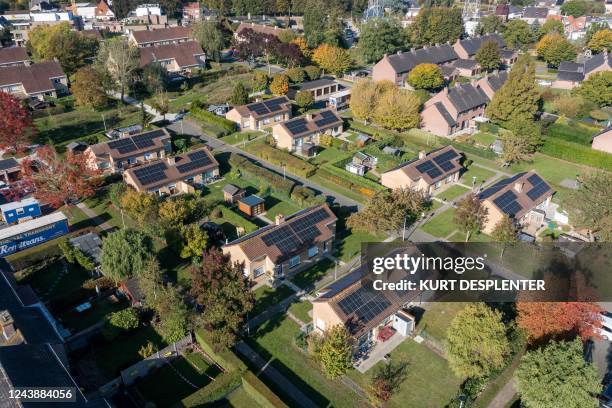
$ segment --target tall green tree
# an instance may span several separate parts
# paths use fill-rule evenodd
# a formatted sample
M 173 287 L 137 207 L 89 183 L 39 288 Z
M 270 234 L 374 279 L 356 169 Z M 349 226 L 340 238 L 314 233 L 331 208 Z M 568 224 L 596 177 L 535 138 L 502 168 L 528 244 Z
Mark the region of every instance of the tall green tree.
M 148 259 L 153 250 L 153 244 L 151 238 L 142 232 L 133 229 L 127 228 L 110 233 L 103 241 L 102 249 L 101 262 L 102 273 L 117 282 L 127 278 L 140 275 L 143 271 Z
M 591 51 L 595 53 L 608 52 L 612 51 L 612 30 L 608 29 L 603 29 L 593 34 L 592 38 L 588 41 L 587 46 Z
M 554 33 L 564 35 L 564 26 L 561 20 L 547 20 L 541 27 L 538 34 L 538 38 L 540 38 L 547 34 Z
M 612 105 L 612 71 L 601 71 L 603 72 L 598 72 L 590 76 L 582 82 L 580 86 L 574 90 L 575 93 L 581 96 L 585 99 L 594 103 L 595 103 L 601 107 Z
M 495 15 L 489 15 L 481 18 L 475 32 L 479 35 L 482 35 L 502 32 L 504 28 L 504 24 L 500 17 Z
M 563 3 L 561 7 L 561 11 L 563 15 L 569 16 L 578 17 L 585 15 L 589 7 L 585 0 L 570 0 Z
M 241 330 L 247 315 L 252 309 L 254 302 L 253 293 L 250 289 L 248 278 L 244 274 L 244 264 L 232 263 L 229 257 L 222 254 L 220 250 L 214 249 L 205 253 L 200 267 L 192 269 L 192 279 L 191 294 L 198 303 L 203 306 L 203 310 L 198 319 L 211 332 L 213 341 L 216 345 L 229 347 L 234 344 Z
M 254 74 L 251 82 L 253 91 L 257 92 L 266 90 L 270 81 L 270 79 L 266 73 L 262 71 L 256 71 Z
M 578 339 L 571 342 L 552 342 L 543 348 L 529 351 L 523 356 L 516 372 L 517 386 L 522 402 L 526 407 L 551 408 L 558 407 L 595 408 L 599 406 L 597 396 L 602 388 L 599 376 L 593 364 L 586 362 L 584 358 L 582 341 Z
M 234 105 L 243 105 L 248 103 L 248 92 L 242 82 L 237 82 L 234 86 L 230 99 L 230 103 Z
M 535 66 L 528 56 L 521 56 L 515 64 L 509 74 L 506 82 L 494 96 L 486 111 L 488 116 L 492 121 L 504 124 L 508 122 L 512 119 L 523 118 L 526 120 L 532 120 L 537 111 L 540 95 L 535 82 Z
M 412 44 L 419 45 L 429 45 L 440 44 L 448 42 L 452 43 L 459 39 L 464 32 L 461 10 L 457 8 L 436 7 L 428 8 L 423 7 L 410 27 L 410 39 Z
M 296 104 L 300 109 L 301 112 L 305 112 L 314 102 L 314 98 L 311 92 L 307 91 L 299 91 L 296 95 L 295 100 Z
M 326 375 L 331 379 L 335 379 L 344 375 L 352 366 L 352 343 L 350 335 L 344 326 L 340 325 L 336 325 L 326 331 L 322 346 L 319 353 L 319 357 Z
M 510 346 L 507 336 L 507 329 L 502 320 L 502 316 L 500 312 L 491 308 L 483 303 L 472 303 L 467 306 L 454 317 L 447 331 L 447 345 L 446 350 L 450 366 L 456 375 L 463 378 L 478 378 L 485 377 L 493 371 L 502 367 L 505 359 L 511 352 Z
M 524 49 L 534 41 L 534 35 L 528 23 L 522 20 L 516 19 L 509 21 L 502 34 L 507 46 L 512 49 Z
M 454 219 L 455 224 L 464 232 L 466 233 L 466 237 L 465 242 L 468 242 L 471 234 L 479 232 L 483 227 L 487 219 L 487 209 L 483 206 L 478 198 L 475 194 L 471 193 L 457 203 Z
M 539 58 L 543 59 L 549 66 L 558 67 L 562 61 L 573 61 L 577 55 L 575 47 L 562 35 L 555 32 L 553 32 L 542 37 L 536 45 L 536 50 Z
M 115 37 L 104 42 L 97 57 L 97 61 L 101 66 L 105 67 L 108 73 L 120 90 L 121 100 L 123 100 L 125 93 L 125 89 L 133 78 L 138 68 L 139 62 L 139 52 L 137 48 L 129 44 L 128 40 L 123 37 Z
M 167 343 L 177 342 L 186 336 L 189 330 L 189 312 L 185 303 L 178 289 L 174 286 L 166 285 L 162 289 L 155 303 L 155 309 L 159 317 L 159 321 L 157 325 L 157 331 Z
M 394 87 L 382 94 L 374 112 L 374 121 L 379 125 L 388 129 L 399 130 L 405 130 L 418 127 L 420 122 L 420 117 L 419 113 L 420 105 L 420 99 L 412 92 L 405 89 Z
M 475 57 L 476 60 L 484 70 L 491 71 L 499 68 L 501 64 L 501 52 L 498 44 L 494 41 L 485 41 L 477 51 Z
M 502 257 L 507 244 L 511 244 L 518 241 L 518 232 L 519 232 L 514 219 L 504 214 L 502 218 L 498 222 L 495 227 L 492 233 L 493 241 L 502 244 L 502 248 L 500 256 Z
M 386 54 L 391 54 L 400 50 L 404 47 L 406 42 L 404 30 L 397 21 L 389 19 L 373 19 L 364 24 L 361 28 L 359 39 L 358 47 L 366 62 L 378 62 Z
M 569 196 L 564 202 L 570 213 L 571 220 L 574 225 L 590 229 L 602 241 L 607 242 L 612 241 L 612 175 L 607 172 L 598 171 L 582 176 L 580 180 L 579 189 L 571 192 Z
M 226 45 L 226 41 L 218 22 L 214 20 L 201 20 L 203 21 L 196 22 L 192 28 L 194 37 L 198 42 L 208 57 L 212 57 L 215 61 L 220 62 L 221 52 Z

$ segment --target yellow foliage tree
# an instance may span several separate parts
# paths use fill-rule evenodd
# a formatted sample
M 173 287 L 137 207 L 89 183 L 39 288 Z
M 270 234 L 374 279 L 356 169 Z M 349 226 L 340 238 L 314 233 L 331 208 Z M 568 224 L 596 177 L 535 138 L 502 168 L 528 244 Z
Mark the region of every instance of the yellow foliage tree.
M 278 95 L 284 95 L 288 92 L 289 88 L 289 82 L 286 76 L 281 74 L 279 74 L 274 76 L 270 85 L 270 90 L 273 94 Z
M 297 45 L 299 48 L 301 52 L 304 57 L 309 58 L 310 58 L 312 54 L 312 50 L 309 48 L 304 37 L 297 37 L 291 41 L 291 43 Z
M 140 223 L 143 223 L 156 217 L 158 209 L 158 203 L 157 198 L 154 194 L 145 192 L 138 192 L 129 188 L 123 196 L 121 200 L 121 208 L 125 210 L 130 217 Z
M 354 117 L 365 121 L 369 121 L 373 119 L 373 115 L 381 95 L 390 89 L 396 87 L 391 81 L 381 81 L 375 82 L 371 80 L 361 80 L 356 83 L 352 89 L 352 96 L 350 102 L 350 107 Z
M 592 37 L 588 44 L 588 48 L 594 52 L 598 53 L 606 51 L 609 52 L 612 50 L 612 30 L 608 29 L 604 29 L 596 32 Z
M 352 60 L 349 53 L 345 49 L 327 44 L 323 44 L 316 48 L 312 54 L 312 60 L 324 70 L 338 75 L 348 70 L 352 64 Z
M 386 128 L 397 130 L 403 130 L 418 127 L 420 120 L 419 112 L 420 102 L 418 98 L 411 92 L 405 89 L 394 87 L 384 93 L 379 100 L 374 113 L 374 121 L 378 124 Z

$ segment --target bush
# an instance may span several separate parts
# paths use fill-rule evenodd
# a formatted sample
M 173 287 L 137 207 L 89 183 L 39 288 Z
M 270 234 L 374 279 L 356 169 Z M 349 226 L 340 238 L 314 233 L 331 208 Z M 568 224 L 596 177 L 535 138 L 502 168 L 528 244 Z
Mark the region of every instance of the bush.
M 303 177 L 310 177 L 317 171 L 315 166 L 282 150 L 270 146 L 266 144 L 261 144 L 253 151 L 257 156 L 274 164 L 281 166 L 284 164 L 289 171 Z
M 321 177 L 333 183 L 362 195 L 365 197 L 372 197 L 378 190 L 385 189 L 380 185 L 372 181 L 352 174 L 343 169 L 336 167 L 339 162 L 334 164 L 327 164 L 318 169 L 316 174 Z
M 109 318 L 109 323 L 113 326 L 117 328 L 125 331 L 134 329 L 139 326 L 139 317 L 138 313 L 136 309 L 130 307 L 126 309 L 116 312 L 112 313 Z
M 285 74 L 289 79 L 292 83 L 300 83 L 304 81 L 306 75 L 303 69 L 299 67 L 294 67 L 296 68 L 291 68 L 285 71 Z
M 223 217 L 223 213 L 221 209 L 222 208 L 216 207 L 211 211 L 211 217 L 214 218 L 221 218 Z
M 612 155 L 608 153 L 594 150 L 589 146 L 570 142 L 565 140 L 555 139 L 547 137 L 541 149 L 541 152 L 550 156 L 576 163 L 603 169 L 608 171 L 612 171 Z
M 269 186 L 272 191 L 285 197 L 290 197 L 290 194 L 295 184 L 294 182 L 279 175 L 265 168 L 256 165 L 247 159 L 232 153 L 229 160 L 232 167 L 239 169 L 241 175 L 246 179 L 258 185 L 265 183 Z
M 295 186 L 291 194 L 291 199 L 296 202 L 303 207 L 308 207 L 320 204 L 325 202 L 325 197 L 321 195 L 317 196 L 315 192 L 307 187 L 299 186 Z
M 258 405 L 264 408 L 270 408 L 287 407 L 287 405 L 275 394 L 256 376 L 250 371 L 247 372 L 242 375 L 242 384 L 245 391 Z
M 90 271 L 94 270 L 96 265 L 94 261 L 79 248 L 74 247 L 76 248 L 73 248 L 74 257 L 79 265 L 85 269 L 85 270 Z
M 588 146 L 590 146 L 592 140 L 592 136 L 597 132 L 591 130 L 573 123 L 564 124 L 558 122 L 549 125 L 546 131 L 547 139 L 555 140 L 562 139 L 570 142 L 582 144 Z
M 117 209 L 121 208 L 121 201 L 124 195 L 127 190 L 127 186 L 125 182 L 116 183 L 111 185 L 108 191 L 108 196 L 111 202 Z
M 75 254 L 74 249 L 67 238 L 60 240 L 58 245 L 67 262 L 71 264 L 75 262 Z
M 235 132 L 237 130 L 236 123 L 233 122 L 208 111 L 205 110 L 200 107 L 192 107 L 190 112 L 192 117 L 193 117 L 199 121 L 204 125 L 208 125 L 211 131 L 214 131 L 216 137 L 220 137 L 228 135 Z
M 305 67 L 304 70 L 310 81 L 314 80 L 319 79 L 321 72 L 320 68 L 319 67 L 310 65 Z
M 598 109 L 594 109 L 596 110 L 592 110 L 589 112 L 589 116 L 593 119 L 597 121 L 603 121 L 608 120 L 609 116 L 608 115 L 605 111 Z

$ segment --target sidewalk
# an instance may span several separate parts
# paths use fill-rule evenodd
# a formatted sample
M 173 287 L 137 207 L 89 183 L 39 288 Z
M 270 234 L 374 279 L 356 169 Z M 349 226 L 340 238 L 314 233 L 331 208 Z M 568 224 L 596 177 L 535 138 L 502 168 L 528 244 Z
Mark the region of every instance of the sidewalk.
M 109 224 L 105 221 L 92 210 L 82 202 L 78 202 L 76 206 L 81 210 L 91 219 L 95 226 L 99 227 L 104 231 L 108 232 L 112 231 L 114 227 Z

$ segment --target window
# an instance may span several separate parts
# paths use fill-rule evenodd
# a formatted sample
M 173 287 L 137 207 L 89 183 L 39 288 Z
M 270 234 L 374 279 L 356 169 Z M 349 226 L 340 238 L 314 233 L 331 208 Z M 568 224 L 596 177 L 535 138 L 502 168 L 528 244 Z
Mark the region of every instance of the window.
M 277 122 L 282 120 L 282 115 L 277 115 L 274 117 L 274 121 Z
M 317 255 L 318 253 L 318 247 L 316 246 L 314 246 L 308 249 L 308 257 L 311 258 Z
M 144 156 L 145 160 L 151 160 L 149 159 L 153 158 L 153 154 L 151 153 L 145 153 Z
M 329 241 L 325 241 L 323 244 L 323 252 L 326 253 L 329 251 Z
M 255 268 L 253 271 L 253 277 L 256 278 L 262 275 L 265 271 L 264 266 L 262 266 Z
M 270 118 L 265 118 L 263 121 L 264 126 L 265 124 L 269 124 L 270 122 Z
M 292 268 L 300 264 L 300 257 L 298 256 L 294 256 L 296 257 L 292 257 L 289 261 L 289 267 Z
M 317 317 L 316 322 L 316 326 L 319 330 L 324 331 L 326 326 L 325 321 Z
M 25 211 L 24 210 L 23 208 L 17 208 L 16 210 L 16 214 L 19 215 L 23 215 Z

